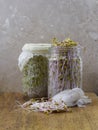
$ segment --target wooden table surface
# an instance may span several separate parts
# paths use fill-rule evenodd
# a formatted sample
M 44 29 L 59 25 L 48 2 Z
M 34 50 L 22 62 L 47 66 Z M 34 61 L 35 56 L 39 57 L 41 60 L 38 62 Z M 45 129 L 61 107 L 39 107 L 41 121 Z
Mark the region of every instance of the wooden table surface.
M 0 130 L 98 130 L 98 97 L 93 93 L 88 93 L 87 95 L 92 99 L 92 103 L 88 105 L 84 108 L 80 108 L 76 107 L 72 108 L 72 112 L 56 113 L 47 115 L 43 113 L 36 112 L 32 112 L 28 113 L 28 112 L 16 107 L 16 100 L 20 101 L 21 103 L 25 101 L 24 100 L 22 94 L 16 93 L 2 93 L 4 94 L 0 94 Z

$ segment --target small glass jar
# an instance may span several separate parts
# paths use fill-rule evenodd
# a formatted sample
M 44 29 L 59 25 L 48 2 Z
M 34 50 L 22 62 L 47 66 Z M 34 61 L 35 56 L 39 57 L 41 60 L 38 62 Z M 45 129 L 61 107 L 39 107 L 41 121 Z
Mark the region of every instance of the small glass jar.
M 43 44 L 36 43 L 38 44 L 25 44 L 23 48 L 22 49 L 23 52 L 22 53 L 19 58 L 19 66 L 22 72 L 23 76 L 22 83 L 23 81 L 23 89 L 25 93 L 27 93 L 28 96 L 31 97 L 35 98 L 46 97 L 48 93 L 47 94 L 48 82 L 48 50 L 51 46 L 51 44 L 47 44 L 41 43 Z
M 80 46 L 66 47 L 58 46 L 56 46 L 51 48 L 51 55 L 49 59 L 49 75 L 48 92 L 48 96 L 49 98 L 53 96 L 61 91 L 65 90 L 66 89 L 71 89 L 77 87 L 83 88 L 82 87 L 82 61 L 80 53 Z

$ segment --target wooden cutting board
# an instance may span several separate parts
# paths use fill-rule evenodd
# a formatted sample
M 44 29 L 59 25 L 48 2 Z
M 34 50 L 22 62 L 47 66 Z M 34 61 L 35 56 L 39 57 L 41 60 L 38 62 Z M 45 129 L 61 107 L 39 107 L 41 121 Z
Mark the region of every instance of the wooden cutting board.
M 22 103 L 24 102 L 23 95 L 18 93 L 3 93 L 1 94 L 0 95 L 0 130 L 98 130 L 98 97 L 93 93 L 87 93 L 88 96 L 92 99 L 92 103 L 88 105 L 84 108 L 79 108 L 77 107 L 71 108 L 72 112 L 56 113 L 48 115 L 43 113 L 35 112 L 30 112 L 30 113 L 17 107 L 16 101 L 20 101 Z

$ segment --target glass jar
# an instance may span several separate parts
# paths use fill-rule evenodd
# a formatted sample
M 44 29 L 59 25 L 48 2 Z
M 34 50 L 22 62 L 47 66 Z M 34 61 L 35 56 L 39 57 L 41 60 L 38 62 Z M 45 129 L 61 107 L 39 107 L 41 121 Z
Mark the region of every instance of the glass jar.
M 19 57 L 19 65 L 21 72 L 22 70 L 23 78 L 22 80 L 23 84 L 23 89 L 26 94 L 30 97 L 36 98 L 41 97 L 45 97 L 47 96 L 48 80 L 48 50 L 51 46 L 51 44 L 40 44 L 36 43 L 38 44 L 25 44 L 23 48 L 22 47 L 22 51 L 23 51 Z
M 58 46 L 56 46 L 51 48 L 51 55 L 49 59 L 49 75 L 48 92 L 48 97 L 52 97 L 53 96 L 59 92 L 64 90 L 67 89 L 71 89 L 77 87 L 83 88 L 82 87 L 82 62 L 80 52 L 80 46 L 66 47 Z

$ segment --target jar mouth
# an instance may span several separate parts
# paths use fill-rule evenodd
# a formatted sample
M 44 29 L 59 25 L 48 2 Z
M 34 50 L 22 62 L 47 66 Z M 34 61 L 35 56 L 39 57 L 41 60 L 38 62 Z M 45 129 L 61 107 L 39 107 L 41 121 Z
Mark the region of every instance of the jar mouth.
M 51 46 L 51 44 L 49 43 L 27 43 L 23 46 L 22 51 L 32 51 L 30 52 L 37 51 L 48 51 Z
M 64 50 L 77 49 L 82 49 L 83 47 L 79 45 L 75 46 L 52 46 L 51 48 L 53 49 Z
M 71 52 L 72 50 L 72 52 L 75 51 L 73 52 L 80 51 L 81 51 L 82 47 L 79 45 L 75 46 L 71 46 L 69 47 L 63 46 L 53 46 L 50 48 L 50 52 L 55 53 L 65 53 L 69 51 Z

